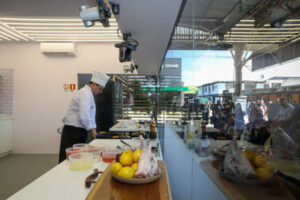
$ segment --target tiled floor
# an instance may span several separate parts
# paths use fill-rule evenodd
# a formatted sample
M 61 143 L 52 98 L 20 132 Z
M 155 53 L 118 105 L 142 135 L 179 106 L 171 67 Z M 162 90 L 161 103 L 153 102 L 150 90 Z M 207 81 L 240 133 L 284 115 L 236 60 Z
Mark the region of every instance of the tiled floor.
M 12 154 L 7 156 L 0 158 L 0 200 L 6 199 L 24 187 L 56 165 L 58 164 L 58 155 L 54 154 Z

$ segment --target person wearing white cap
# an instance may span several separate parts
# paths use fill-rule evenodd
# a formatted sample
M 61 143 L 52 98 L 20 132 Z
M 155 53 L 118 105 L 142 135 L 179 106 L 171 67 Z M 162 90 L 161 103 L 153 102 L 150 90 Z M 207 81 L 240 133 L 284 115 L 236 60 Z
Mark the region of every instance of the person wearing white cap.
M 61 136 L 60 150 L 59 157 L 59 163 L 66 159 L 66 154 L 65 150 L 70 147 L 77 143 L 85 143 L 89 132 L 93 138 L 96 138 L 96 124 L 95 120 L 96 108 L 95 104 L 94 97 L 102 92 L 109 79 L 107 75 L 98 71 L 94 71 L 91 78 L 90 83 L 81 88 L 74 97 L 71 102 L 67 113 L 63 120 L 64 127 Z

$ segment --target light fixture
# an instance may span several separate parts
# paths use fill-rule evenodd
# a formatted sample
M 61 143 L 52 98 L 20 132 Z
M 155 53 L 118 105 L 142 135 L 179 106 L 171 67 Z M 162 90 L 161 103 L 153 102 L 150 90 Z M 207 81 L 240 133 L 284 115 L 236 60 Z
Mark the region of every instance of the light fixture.
M 87 32 L 95 30 L 103 31 L 106 30 L 106 31 L 108 30 L 113 31 L 111 30 L 117 31 L 117 28 L 111 27 L 106 28 L 100 27 L 92 27 L 88 29 L 87 29 L 83 27 L 14 27 L 18 30 L 26 30 L 24 29 L 31 30 L 29 29 L 36 30 L 34 29 L 43 30 L 43 29 L 50 30 L 56 29 L 59 30 L 82 30 Z
M 293 43 L 300 40 L 300 37 L 297 38 L 291 41 L 291 43 Z
M 2 31 L 0 31 L 0 35 L 1 34 L 7 37 L 17 41 L 20 41 L 20 39 L 18 38 L 8 34 Z M 0 28 L 1 30 L 1 26 Z
M 56 22 L 54 21 L 59 22 L 65 21 L 72 22 L 81 22 L 82 20 L 78 18 L 6 18 L 0 17 L 0 20 L 3 21 L 39 21 L 52 22 Z M 109 21 L 112 22 L 116 22 L 115 18 L 110 18 Z

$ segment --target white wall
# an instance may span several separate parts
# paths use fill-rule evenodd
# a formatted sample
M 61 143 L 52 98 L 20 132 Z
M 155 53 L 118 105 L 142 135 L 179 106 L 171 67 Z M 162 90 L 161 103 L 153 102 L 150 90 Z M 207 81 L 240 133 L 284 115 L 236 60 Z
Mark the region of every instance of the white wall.
M 39 51 L 39 43 L 1 43 L 0 45 L 0 68 L 13 68 L 14 72 L 13 123 L 13 153 L 59 153 L 60 136 L 56 131 L 62 124 L 61 120 L 65 114 L 74 92 L 65 92 L 63 89 L 63 84 L 68 83 L 77 83 L 77 73 L 91 73 L 94 69 L 107 73 L 123 73 L 123 66 L 118 60 L 118 50 L 114 47 L 113 43 L 93 43 L 95 44 L 85 43 L 77 44 L 77 57 L 62 57 L 46 56 Z

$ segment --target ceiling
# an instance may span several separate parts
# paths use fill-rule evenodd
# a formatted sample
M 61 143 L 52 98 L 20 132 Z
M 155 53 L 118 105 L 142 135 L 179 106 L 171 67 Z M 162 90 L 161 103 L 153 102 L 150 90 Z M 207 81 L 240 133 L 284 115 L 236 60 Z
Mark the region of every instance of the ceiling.
M 0 17 L 51 17 L 55 18 L 68 17 L 74 17 L 79 18 L 79 7 L 85 4 L 94 5 L 96 4 L 95 0 L 0 0 Z
M 79 16 L 79 6 L 86 4 L 92 6 L 96 4 L 95 0 L 0 0 L 0 42 L 5 41 L 15 42 L 19 41 L 36 42 L 62 42 L 66 41 L 83 42 L 116 42 L 121 41 L 117 29 L 121 28 L 121 32 L 131 31 L 140 44 L 137 51 L 133 52 L 133 61 L 141 66 L 139 73 L 152 74 L 157 74 L 162 63 L 179 9 L 178 2 L 186 2 L 183 11 L 173 35 L 170 49 L 225 49 L 237 43 L 245 43 L 247 50 L 258 51 L 272 50 L 296 41 L 300 40 L 300 24 L 299 13 L 300 0 L 179 0 L 173 1 L 169 0 L 161 1 L 156 0 L 148 1 L 129 0 L 125 1 L 117 0 L 110 0 L 121 3 L 126 12 L 120 13 L 121 18 L 117 17 L 110 20 L 111 27 L 105 28 L 99 23 L 89 28 L 84 27 Z M 285 22 L 276 27 L 271 27 L 275 22 Z
M 115 19 L 110 19 L 110 27 L 105 28 L 101 23 L 97 23 L 92 27 L 87 28 L 83 26 L 82 20 L 77 18 L 40 18 L 33 17 L 29 18 L 5 17 L 0 17 L 0 41 L 10 41 L 43 42 L 65 42 L 69 41 L 76 42 L 114 42 L 121 41 L 119 37 L 120 33 L 118 35 L 118 25 Z
M 110 28 L 104 28 L 102 24 L 98 22 L 93 27 L 85 28 L 79 16 L 79 7 L 82 5 L 88 5 L 93 6 L 97 3 L 93 0 L 32 0 L 0 0 L 0 41 L 14 41 L 49 42 L 65 42 L 69 41 L 74 42 L 115 42 L 120 41 L 117 31 L 118 25 L 114 18 L 110 19 Z
M 62 1 L 58 0 L 0 0 L 0 41 L 18 42 L 20 41 L 33 42 L 66 42 L 70 41 L 75 42 L 116 42 L 121 41 L 121 32 L 130 32 L 133 38 L 139 42 L 137 50 L 132 52 L 132 59 L 135 65 L 138 65 L 138 73 L 149 75 L 158 74 L 168 46 L 177 18 L 180 9 L 184 0 L 150 0 L 130 0 L 126 1 L 110 0 L 120 5 L 120 14 L 114 18 L 110 19 L 110 27 L 104 27 L 99 23 L 92 27 L 86 28 L 79 17 L 79 7 L 83 5 L 95 6 L 96 0 L 81 1 L 83 0 L 66 0 Z
M 300 0 L 212 0 L 187 0 L 186 7 L 184 8 L 182 16 L 172 38 L 170 49 L 227 49 L 232 45 L 239 43 L 245 43 L 247 49 L 253 51 L 272 50 L 288 43 L 292 43 L 298 41 L 300 36 Z M 275 22 L 282 22 L 276 27 L 272 27 Z

